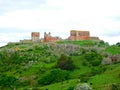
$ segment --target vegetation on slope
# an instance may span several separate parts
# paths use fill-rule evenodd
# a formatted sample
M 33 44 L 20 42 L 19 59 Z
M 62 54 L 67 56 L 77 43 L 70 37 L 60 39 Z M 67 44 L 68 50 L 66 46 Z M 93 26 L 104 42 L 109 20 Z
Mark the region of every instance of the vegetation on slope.
M 85 82 L 89 84 L 93 89 L 94 90 L 100 90 L 99 87 L 103 90 L 114 90 L 111 88 L 115 88 L 115 87 L 119 88 L 120 70 L 119 72 L 120 67 L 118 61 L 116 64 L 108 65 L 103 65 L 101 64 L 104 57 L 105 58 L 106 57 L 106 53 L 111 54 L 120 54 L 120 52 L 119 45 L 110 46 L 106 43 L 102 41 L 60 41 L 62 42 L 54 43 L 47 43 L 49 44 L 41 43 L 23 43 L 25 44 L 17 43 L 12 43 L 0 49 L 0 89 L 5 90 L 11 90 L 15 89 L 20 90 L 60 90 L 73 90 L 76 86 L 79 83 L 83 83 Z M 108 85 L 108 87 L 105 86 Z
M 118 54 L 120 54 L 120 46 L 114 45 L 108 47 L 105 49 L 105 53 L 106 52 L 113 55 Z

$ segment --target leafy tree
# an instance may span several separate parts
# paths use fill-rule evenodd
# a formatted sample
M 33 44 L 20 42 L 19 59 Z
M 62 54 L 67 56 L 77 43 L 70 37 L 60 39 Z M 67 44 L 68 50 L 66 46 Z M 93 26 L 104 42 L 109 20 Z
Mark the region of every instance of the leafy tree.
M 120 46 L 120 42 L 119 42 L 115 44 L 118 46 Z
M 102 55 L 93 50 L 89 52 L 87 52 L 84 56 L 85 60 L 87 60 L 92 66 L 96 66 L 100 65 L 103 58 Z
M 18 86 L 19 82 L 18 79 L 13 76 L 2 75 L 1 77 L 0 75 L 0 86 L 2 86 L 2 88 L 14 88 L 14 87 Z
M 61 69 L 64 70 L 73 70 L 75 68 L 75 64 L 74 66 L 73 62 L 70 57 L 66 56 L 67 55 L 62 54 L 59 59 L 56 66 Z
M 74 87 L 70 87 L 66 90 L 74 90 Z
M 119 90 L 120 89 L 120 85 L 115 83 L 113 84 L 112 85 L 112 90 Z
M 95 60 L 91 61 L 92 66 L 97 66 L 101 64 L 101 60 Z
M 56 70 L 53 70 L 49 73 L 44 75 L 41 79 L 38 80 L 38 83 L 42 85 L 47 85 L 52 83 L 57 82 L 63 81 L 69 79 L 69 75 L 67 71 L 63 71 L 59 69 L 54 69 Z

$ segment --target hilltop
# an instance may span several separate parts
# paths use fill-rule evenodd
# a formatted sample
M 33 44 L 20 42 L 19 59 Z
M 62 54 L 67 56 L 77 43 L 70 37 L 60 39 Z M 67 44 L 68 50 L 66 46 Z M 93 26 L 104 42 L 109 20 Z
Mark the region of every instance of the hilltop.
M 120 65 L 119 61 L 120 47 L 119 45 L 113 45 L 111 46 L 103 41 L 99 40 L 82 40 L 80 41 L 60 41 L 55 43 L 51 42 L 47 43 L 38 42 L 18 43 L 9 43 L 9 44 L 5 46 L 0 48 L 0 67 L 1 65 L 0 72 L 0 89 L 5 90 L 12 90 L 16 88 L 18 90 L 62 90 L 73 90 L 74 86 L 75 88 L 78 83 L 88 83 L 93 89 L 94 90 L 107 90 L 105 89 L 113 90 L 109 88 L 114 88 L 115 83 L 115 87 L 119 88 L 120 78 Z

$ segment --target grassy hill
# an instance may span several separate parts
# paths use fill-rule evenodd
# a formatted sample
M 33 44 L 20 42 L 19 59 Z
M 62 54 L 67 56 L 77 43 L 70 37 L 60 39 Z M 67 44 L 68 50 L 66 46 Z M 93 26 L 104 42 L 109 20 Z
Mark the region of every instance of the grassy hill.
M 106 58 L 106 54 L 111 55 L 119 55 L 120 53 L 120 47 L 116 45 L 111 46 L 106 43 L 103 41 L 59 41 L 61 42 L 53 43 L 40 43 L 42 42 L 34 43 L 23 43 L 25 44 L 19 43 L 11 43 L 6 46 L 0 48 L 0 89 L 5 90 L 12 90 L 16 88 L 18 90 L 73 90 L 73 89 L 78 83 L 82 83 L 87 82 L 93 89 L 94 90 L 112 90 L 112 88 L 118 87 L 119 89 L 120 79 L 120 73 L 119 68 L 120 70 L 120 65 L 119 61 L 115 63 L 104 65 L 101 64 L 103 58 Z M 61 55 L 65 55 L 65 57 L 61 59 L 65 62 L 65 58 L 71 59 L 73 64 L 76 67 L 72 70 L 63 70 L 56 66 L 61 57 Z M 43 80 L 42 82 L 46 83 L 47 81 L 47 84 L 40 84 L 41 80 Z M 63 77 L 64 75 L 68 75 L 67 77 Z M 52 81 L 48 81 L 51 79 L 52 79 Z M 50 78 L 46 78 L 46 76 L 48 77 Z M 69 67 L 71 66 L 66 66 Z M 56 74 L 59 73 L 61 74 Z

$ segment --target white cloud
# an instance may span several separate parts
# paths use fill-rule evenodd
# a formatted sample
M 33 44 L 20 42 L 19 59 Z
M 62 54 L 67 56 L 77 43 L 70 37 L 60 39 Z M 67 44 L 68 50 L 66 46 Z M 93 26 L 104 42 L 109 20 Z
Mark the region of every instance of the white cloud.
M 0 44 L 1 46 L 6 44 L 10 42 L 19 42 L 19 40 L 27 39 L 31 39 L 31 33 L 30 32 L 20 33 L 14 32 L 16 33 L 0 33 L 0 40 L 1 38 Z
M 105 36 L 100 36 L 100 38 L 104 39 L 105 42 L 109 42 L 109 44 L 112 44 L 110 45 L 115 44 L 118 42 L 120 42 L 119 38 L 120 40 L 120 36 L 111 37 Z
M 120 7 L 119 5 L 120 1 L 118 0 L 47 0 L 46 3 L 42 4 L 37 8 L 31 9 L 24 9 L 22 8 L 15 11 L 13 11 L 5 12 L 4 14 L 0 15 L 0 28 L 12 28 L 20 31 L 15 31 L 17 34 L 17 32 L 25 30 L 25 32 L 38 31 L 42 33 L 45 31 L 48 32 L 50 31 L 53 35 L 57 36 L 61 35 L 59 36 L 66 38 L 69 36 L 69 32 L 71 29 L 84 30 L 88 30 L 90 31 L 92 36 L 100 36 L 101 38 L 102 39 L 106 41 L 108 40 L 110 43 L 114 43 L 119 41 L 118 36 L 119 38 L 119 35 L 115 37 L 114 35 L 114 38 L 110 36 L 108 38 L 108 35 L 112 35 L 109 33 L 119 33 L 120 27 L 120 21 L 117 21 L 113 20 L 113 17 L 116 17 L 115 18 L 120 16 Z M 1 35 L 4 37 L 6 36 Z M 6 34 L 9 35 L 9 34 L 10 33 Z M 18 37 L 17 40 L 19 39 Z M 111 41 L 110 39 L 111 37 Z

